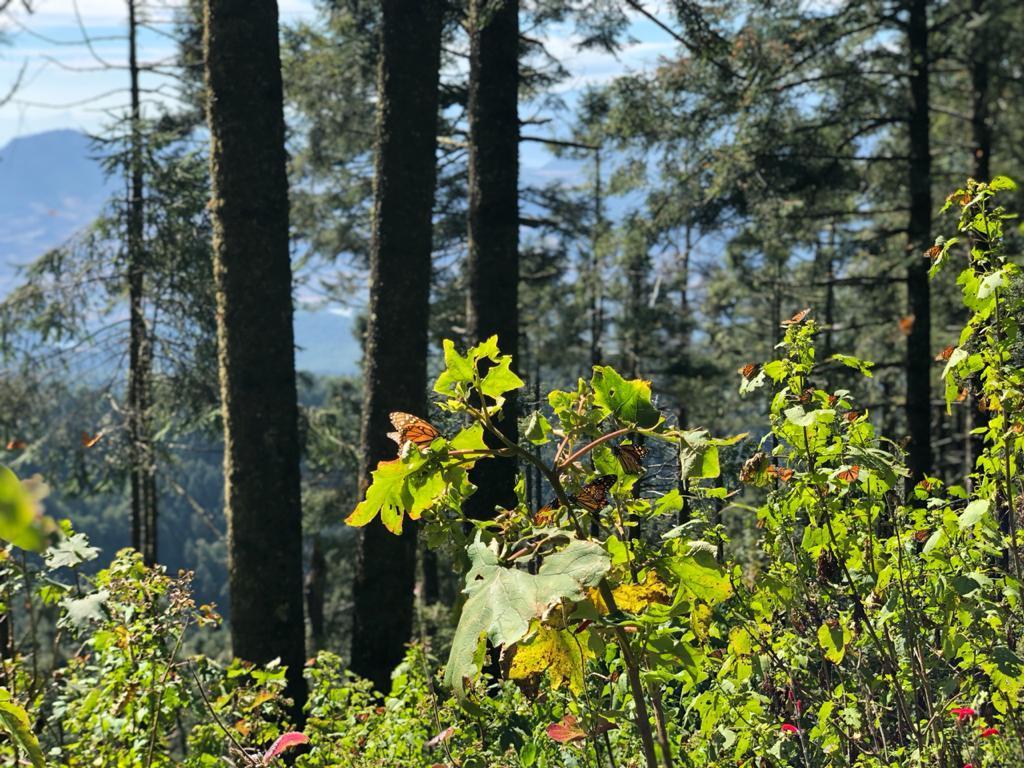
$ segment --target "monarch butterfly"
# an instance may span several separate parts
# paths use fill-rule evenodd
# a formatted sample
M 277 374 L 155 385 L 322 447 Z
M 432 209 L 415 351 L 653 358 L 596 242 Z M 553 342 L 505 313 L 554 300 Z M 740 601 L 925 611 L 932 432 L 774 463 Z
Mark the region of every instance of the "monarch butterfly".
M 643 470 L 643 459 L 648 455 L 649 450 L 646 446 L 637 444 L 619 444 L 611 449 L 625 471 L 629 474 L 639 475 Z
M 592 512 L 598 511 L 607 504 L 607 493 L 617 480 L 616 475 L 602 475 L 595 480 L 583 486 L 578 493 L 569 498 L 575 503 Z
M 752 379 L 754 375 L 757 370 L 757 365 L 753 363 L 747 363 L 736 371 L 741 374 L 744 378 L 748 380 Z
M 533 517 L 533 524 L 539 526 L 545 526 L 551 523 L 556 516 L 557 508 L 554 503 L 548 503 L 538 509 Z
M 388 437 L 398 444 L 400 453 L 409 442 L 421 449 L 429 447 L 433 440 L 440 436 L 439 431 L 425 420 L 411 414 L 397 411 L 390 413 L 390 420 L 397 431 L 388 433 Z
M 790 319 L 782 321 L 782 325 L 786 326 L 798 324 L 804 320 L 811 311 L 809 307 L 794 314 Z
M 27 443 L 23 440 L 19 439 L 12 439 L 7 442 L 6 447 L 6 451 L 19 451 L 23 450 L 27 447 Z
M 854 464 L 847 469 L 838 473 L 837 477 L 845 482 L 851 483 L 857 480 L 860 469 L 859 465 Z

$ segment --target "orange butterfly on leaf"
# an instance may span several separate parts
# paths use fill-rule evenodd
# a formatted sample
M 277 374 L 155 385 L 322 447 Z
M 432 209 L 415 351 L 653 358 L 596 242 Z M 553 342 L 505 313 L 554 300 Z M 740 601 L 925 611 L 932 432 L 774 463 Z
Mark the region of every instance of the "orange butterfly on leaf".
M 782 325 L 786 326 L 798 324 L 804 320 L 812 310 L 809 307 L 795 313 L 790 319 L 782 321 Z
M 850 483 L 856 481 L 859 476 L 860 466 L 855 464 L 850 466 L 849 468 L 838 473 L 837 477 L 842 481 Z
M 955 350 L 954 346 L 951 345 L 944 348 L 935 358 L 935 362 L 945 362 L 949 360 Z
M 549 503 L 539 508 L 533 515 L 533 523 L 537 526 L 546 526 L 553 522 L 556 516 L 557 508 L 554 503 Z
M 767 470 L 768 475 L 776 477 L 783 482 L 787 482 L 794 476 L 794 470 L 791 468 L 774 466 L 776 465 L 770 465 Z
M 643 459 L 649 454 L 649 449 L 645 446 L 637 444 L 619 444 L 611 449 L 625 471 L 629 474 L 639 475 L 643 470 Z
M 615 475 L 609 474 L 599 477 L 595 480 L 583 486 L 578 493 L 569 498 L 575 503 L 591 512 L 596 512 L 604 507 L 607 503 L 607 494 L 617 479 Z
M 919 542 L 923 542 L 927 540 L 930 534 L 930 529 L 919 529 L 915 531 L 914 536 L 915 540 Z
M 416 416 L 403 412 L 398 411 L 390 413 L 389 417 L 396 431 L 388 433 L 388 437 L 398 444 L 400 454 L 407 444 L 412 444 L 421 449 L 428 448 L 433 441 L 440 436 L 440 432 L 428 422 Z
M 752 363 L 748 363 L 743 366 L 736 372 L 740 373 L 746 380 L 752 379 L 757 370 L 756 364 Z
M 94 435 L 90 435 L 89 433 L 83 431 L 80 438 L 82 447 L 89 449 L 95 446 L 103 436 L 103 431 L 99 432 Z

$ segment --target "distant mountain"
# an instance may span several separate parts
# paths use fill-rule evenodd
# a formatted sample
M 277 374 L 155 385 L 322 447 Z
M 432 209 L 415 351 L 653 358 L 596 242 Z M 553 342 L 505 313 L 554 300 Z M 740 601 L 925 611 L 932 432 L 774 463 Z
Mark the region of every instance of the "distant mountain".
M 0 150 L 0 292 L 10 283 L 17 265 L 27 263 L 48 249 L 60 243 L 94 219 L 115 187 L 105 176 L 93 155 L 90 140 L 83 134 L 69 130 L 58 130 L 15 139 Z
M 105 203 L 119 188 L 118 180 L 105 177 L 89 137 L 75 130 L 55 130 L 14 139 L 0 150 L 0 296 L 5 294 L 16 277 L 17 267 L 30 262 L 47 250 L 60 244 L 95 219 Z M 352 333 L 352 319 L 326 311 L 301 311 L 295 316 L 296 360 L 299 369 L 329 375 L 356 373 L 360 353 L 359 346 Z

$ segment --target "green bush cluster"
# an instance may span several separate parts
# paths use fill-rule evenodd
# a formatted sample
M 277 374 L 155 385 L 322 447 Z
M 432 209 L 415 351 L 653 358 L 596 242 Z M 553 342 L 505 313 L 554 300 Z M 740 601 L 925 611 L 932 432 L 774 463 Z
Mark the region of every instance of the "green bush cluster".
M 469 417 L 458 434 L 416 441 L 398 434 L 399 457 L 380 464 L 365 498 L 348 519 L 352 525 L 383 524 L 395 532 L 416 519 L 432 545 L 446 548 L 465 573 L 464 598 L 443 671 L 427 643 L 411 647 L 386 696 L 351 675 L 337 655 L 324 652 L 306 664 L 310 692 L 303 723 L 288 723 L 282 667 L 218 662 L 189 652 L 191 640 L 220 623 L 212 607 L 194 605 L 188 573 L 171 576 L 126 550 L 93 579 L 78 568 L 98 554 L 83 537 L 41 515 L 41 487 L 0 471 L 0 535 L 10 542 L 1 561 L 4 613 L 27 604 L 26 632 L 53 643 L 2 659 L 0 761 L 73 766 L 259 766 L 287 760 L 298 766 L 523 766 L 738 766 L 1001 767 L 1024 761 L 1022 565 L 1018 529 L 1024 520 L 1024 492 L 1019 465 L 1024 445 L 1024 369 L 1020 366 L 1024 282 L 1006 247 L 1012 217 L 997 202 L 1012 181 L 1000 179 L 959 189 L 946 204 L 960 212 L 957 238 L 940 239 L 927 255 L 937 273 L 964 247 L 969 258 L 958 278 L 969 320 L 955 343 L 937 353 L 948 403 L 973 397 L 985 416 L 976 431 L 985 448 L 963 484 L 909 475 L 901 445 L 876 434 L 866 409 L 836 382 L 850 370 L 870 377 L 872 365 L 844 354 L 816 360 L 814 314 L 802 310 L 787 322 L 777 359 L 741 369 L 741 392 L 768 400 L 769 425 L 762 435 L 714 438 L 705 431 L 674 427 L 657 408 L 649 383 L 601 366 L 570 390 L 550 392 L 546 409 L 526 416 L 520 444 L 507 439 L 495 424 L 507 397 L 523 384 L 493 339 L 462 353 L 446 341 L 444 370 L 434 386 L 442 409 Z M 468 520 L 461 514 L 475 463 L 513 455 L 548 483 L 552 503 L 535 510 L 525 500 L 487 520 Z M 760 535 L 757 556 L 739 561 L 722 521 L 725 511 L 743 514 Z M 653 462 L 679 467 L 671 489 L 651 497 L 640 490 Z M 745 450 L 736 488 L 724 485 L 721 452 Z M 288 732 L 293 750 L 270 745 Z

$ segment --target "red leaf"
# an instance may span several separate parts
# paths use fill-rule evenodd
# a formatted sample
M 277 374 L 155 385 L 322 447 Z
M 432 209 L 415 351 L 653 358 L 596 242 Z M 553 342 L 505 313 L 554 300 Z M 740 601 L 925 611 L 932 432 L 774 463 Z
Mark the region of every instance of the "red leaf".
M 304 733 L 298 732 L 287 732 L 277 738 L 263 756 L 262 761 L 264 765 L 268 764 L 276 757 L 285 751 L 298 745 L 309 743 L 309 739 Z
M 450 726 L 445 729 L 428 740 L 425 744 L 426 749 L 433 748 L 441 744 L 451 738 L 455 732 L 455 726 Z
M 560 722 L 550 724 L 546 731 L 549 738 L 559 743 L 568 743 L 585 739 L 587 735 L 584 731 L 577 726 L 577 722 L 575 717 L 571 715 L 566 715 Z
M 780 731 L 784 733 L 799 733 L 799 729 L 794 725 L 789 723 L 785 723 L 780 727 Z

